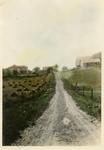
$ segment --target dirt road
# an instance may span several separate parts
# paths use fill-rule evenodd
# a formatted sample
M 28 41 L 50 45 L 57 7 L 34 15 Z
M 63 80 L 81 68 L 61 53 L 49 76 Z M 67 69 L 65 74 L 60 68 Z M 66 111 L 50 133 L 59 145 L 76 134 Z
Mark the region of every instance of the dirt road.
M 63 84 L 58 74 L 56 76 L 56 93 L 50 102 L 50 103 L 49 107 L 37 121 L 35 126 L 26 128 L 21 134 L 22 138 L 17 140 L 13 145 L 22 145 L 26 146 L 27 145 L 33 146 L 40 145 L 38 146 L 47 145 L 82 145 L 99 144 L 100 140 L 100 124 L 95 120 L 92 124 L 92 120 L 90 116 L 89 116 L 84 112 L 78 108 L 75 103 L 71 96 L 66 92 L 63 86 Z

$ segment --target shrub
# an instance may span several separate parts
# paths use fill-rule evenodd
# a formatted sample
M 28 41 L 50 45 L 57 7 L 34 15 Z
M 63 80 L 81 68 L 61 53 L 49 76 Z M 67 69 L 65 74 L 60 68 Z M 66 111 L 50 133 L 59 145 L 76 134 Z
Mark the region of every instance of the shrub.
M 9 86 L 12 86 L 11 82 L 10 84 L 9 82 Z
M 16 83 L 13 87 L 13 88 L 17 88 L 17 84 Z
M 29 91 L 29 89 L 28 88 L 24 88 L 24 91 Z
M 16 91 L 15 93 L 14 91 L 11 95 L 12 97 L 16 97 L 17 95 Z
M 24 87 L 24 85 L 21 85 L 21 87 Z
M 21 89 L 17 89 L 18 92 L 23 90 Z

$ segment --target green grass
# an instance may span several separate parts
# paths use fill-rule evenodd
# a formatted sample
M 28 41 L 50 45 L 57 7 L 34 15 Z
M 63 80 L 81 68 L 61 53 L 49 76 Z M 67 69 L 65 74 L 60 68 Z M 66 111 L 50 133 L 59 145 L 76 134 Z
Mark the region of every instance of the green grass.
M 38 118 L 38 117 L 42 115 L 42 114 L 48 106 L 51 98 L 52 98 L 55 92 L 55 79 L 54 74 L 51 73 L 47 75 L 44 74 L 43 77 L 36 77 L 32 78 L 28 77 L 22 78 L 22 80 L 18 78 L 9 79 L 8 81 L 4 81 L 5 88 L 2 90 L 4 90 L 3 95 L 4 99 L 3 97 L 3 145 L 9 145 L 15 141 L 20 135 L 20 131 L 24 130 L 24 129 L 30 125 L 33 125 Z M 9 91 L 10 94 L 14 90 L 14 92 L 18 89 L 20 88 L 18 83 L 21 82 L 21 86 L 24 85 L 26 89 L 28 86 L 29 90 L 32 90 L 33 87 L 28 85 L 31 81 L 29 80 L 32 80 L 32 83 L 35 84 L 35 82 L 38 83 L 35 87 L 40 86 L 41 86 L 33 96 L 32 94 L 32 98 L 28 93 L 27 97 L 26 95 L 22 96 L 16 95 L 16 97 L 12 97 L 8 92 Z M 17 83 L 17 88 L 13 88 L 14 84 L 12 87 L 9 85 L 8 86 L 8 82 L 13 83 Z M 25 80 L 26 82 L 23 81 Z
M 101 83 L 101 72 L 99 68 L 96 68 L 92 67 L 94 68 L 80 69 L 76 69 L 72 71 L 70 72 L 72 73 L 68 73 L 72 75 L 67 79 L 69 79 L 71 83 L 76 84 L 76 83 L 80 85 L 84 85 L 92 87 L 96 88 L 94 87 L 100 87 Z
M 69 71 L 69 76 L 71 77 L 66 76 L 66 74 L 62 73 L 62 78 L 64 85 L 64 87 L 67 91 L 73 98 L 76 102 L 76 103 L 82 110 L 86 112 L 90 115 L 98 119 L 99 121 L 101 118 L 101 87 L 101 73 L 100 69 L 96 68 L 90 68 L 86 69 L 75 69 L 71 71 Z M 76 84 L 81 87 L 85 86 L 87 88 L 93 88 L 94 91 L 93 98 L 91 98 L 91 91 L 89 90 L 84 92 L 84 96 L 82 95 L 83 91 L 79 91 L 74 89 L 72 91 L 71 84 L 75 86 Z M 68 75 L 68 72 L 67 73 Z
M 73 98 L 76 102 L 76 103 L 82 110 L 86 112 L 90 115 L 98 119 L 99 121 L 101 118 L 101 97 L 100 95 L 96 93 L 96 96 L 95 94 L 93 100 L 90 96 L 90 94 L 86 93 L 85 92 L 85 96 L 83 96 L 78 93 L 77 92 L 70 89 L 70 83 L 69 85 L 68 80 L 64 79 L 63 78 L 64 87 L 67 91 Z
M 62 71 L 60 75 L 61 75 L 61 78 L 67 79 L 72 75 L 72 71 L 70 70 L 68 71 Z

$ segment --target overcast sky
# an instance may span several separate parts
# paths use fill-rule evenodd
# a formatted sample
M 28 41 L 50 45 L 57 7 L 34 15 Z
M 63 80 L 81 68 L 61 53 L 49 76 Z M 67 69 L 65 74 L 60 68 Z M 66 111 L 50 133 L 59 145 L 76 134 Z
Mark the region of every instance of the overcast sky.
M 0 50 L 2 54 L 1 62 L 0 63 L 2 67 L 7 67 L 14 64 L 21 65 L 27 65 L 31 69 L 36 66 L 41 66 L 52 65 L 57 64 L 61 66 L 67 65 L 69 67 L 75 66 L 75 61 L 77 57 L 82 56 L 92 55 L 92 54 L 103 50 L 104 46 L 104 21 L 103 17 L 104 11 L 104 4 L 103 0 L 0 0 Z

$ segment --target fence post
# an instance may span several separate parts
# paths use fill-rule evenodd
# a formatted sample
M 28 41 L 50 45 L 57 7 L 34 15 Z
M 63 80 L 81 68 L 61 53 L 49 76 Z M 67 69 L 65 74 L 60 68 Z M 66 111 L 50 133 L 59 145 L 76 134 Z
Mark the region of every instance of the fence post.
M 77 87 L 78 83 L 76 82 L 75 88 L 77 91 Z
M 83 85 L 83 87 L 83 97 L 85 95 L 84 91 L 85 89 Z
M 73 90 L 73 86 L 71 82 L 70 86 L 71 90 Z
M 93 88 L 91 88 L 91 97 L 93 100 Z

